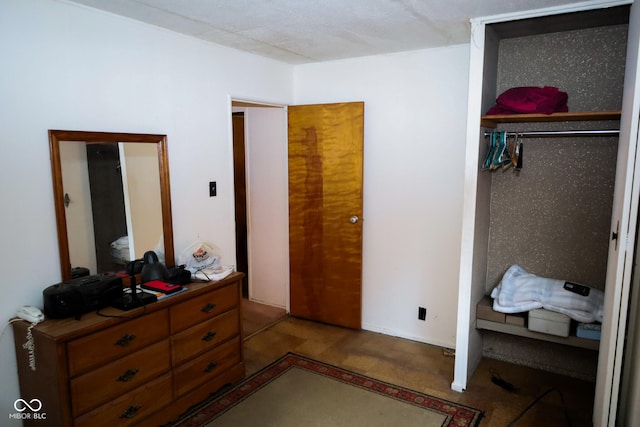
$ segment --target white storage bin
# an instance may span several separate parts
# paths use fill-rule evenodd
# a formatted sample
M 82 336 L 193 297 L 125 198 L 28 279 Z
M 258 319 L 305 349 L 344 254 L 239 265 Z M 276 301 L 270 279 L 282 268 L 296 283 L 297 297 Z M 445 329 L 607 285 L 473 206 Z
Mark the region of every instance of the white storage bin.
M 543 309 L 530 310 L 528 316 L 528 330 L 538 332 L 564 337 L 568 337 L 570 328 L 570 319 L 567 315 Z

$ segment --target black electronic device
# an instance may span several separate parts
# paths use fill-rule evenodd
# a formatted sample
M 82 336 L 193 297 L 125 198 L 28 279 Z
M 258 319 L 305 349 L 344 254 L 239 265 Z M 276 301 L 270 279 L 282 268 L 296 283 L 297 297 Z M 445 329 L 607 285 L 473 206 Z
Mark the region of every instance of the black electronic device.
M 564 284 L 563 288 L 568 291 L 584 296 L 588 296 L 590 292 L 590 288 L 587 286 L 567 281 Z
M 84 267 L 75 267 L 71 269 L 71 278 L 74 279 L 81 277 L 89 276 L 90 272 L 88 268 Z
M 119 298 L 115 299 L 112 303 L 112 306 L 121 310 L 126 311 L 152 303 L 157 301 L 157 297 L 154 295 L 143 291 L 139 291 L 134 287 L 135 290 L 133 294 L 131 292 L 125 293 Z
M 130 284 L 128 293 L 124 293 L 118 298 L 112 301 L 112 306 L 121 310 L 126 311 L 152 303 L 157 301 L 157 296 L 137 290 L 136 275 L 142 273 L 146 262 L 142 259 L 138 259 L 127 263 L 125 267 L 126 272 L 129 274 Z
M 46 316 L 52 318 L 61 318 L 74 317 L 79 318 L 82 314 L 108 306 L 117 298 L 123 294 L 122 279 L 118 274 L 112 273 L 85 276 L 55 284 L 45 288 L 43 292 L 44 310 Z

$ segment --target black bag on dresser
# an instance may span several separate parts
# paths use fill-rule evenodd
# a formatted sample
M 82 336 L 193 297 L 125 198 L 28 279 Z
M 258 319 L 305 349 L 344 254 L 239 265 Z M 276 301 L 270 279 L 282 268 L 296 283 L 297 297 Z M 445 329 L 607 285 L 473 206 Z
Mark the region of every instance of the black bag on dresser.
M 168 269 L 169 275 L 167 282 L 172 284 L 181 285 L 189 284 L 191 281 L 191 272 L 185 269 L 184 265 L 179 266 Z

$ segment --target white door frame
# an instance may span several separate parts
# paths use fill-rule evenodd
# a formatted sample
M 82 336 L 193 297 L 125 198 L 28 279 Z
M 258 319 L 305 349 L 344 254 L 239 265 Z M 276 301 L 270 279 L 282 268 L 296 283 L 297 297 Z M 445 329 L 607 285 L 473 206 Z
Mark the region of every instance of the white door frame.
M 616 424 L 623 356 L 625 348 L 626 327 L 629 305 L 629 296 L 633 263 L 637 221 L 640 169 L 636 167 L 637 157 L 638 122 L 640 111 L 640 81 L 638 77 L 638 67 L 640 43 L 640 5 L 636 4 L 631 7 L 627 47 L 627 54 L 619 141 L 628 141 L 628 144 L 619 143 L 612 216 L 611 230 L 618 233 L 618 241 L 610 240 L 602 330 L 594 406 L 594 426 L 612 426 Z
M 612 220 L 613 230 L 620 222 L 620 248 L 614 243 L 610 245 L 605 298 L 605 320 L 603 324 L 593 418 L 595 427 L 614 425 L 617 406 L 622 354 L 624 347 L 624 331 L 627 313 L 631 268 L 624 268 L 632 263 L 638 200 L 638 189 L 632 186 L 635 174 L 636 148 L 638 129 L 638 96 L 634 96 L 638 90 L 637 73 L 638 45 L 638 20 L 637 6 L 632 9 L 629 34 L 635 43 L 630 43 L 628 47 L 620 141 L 629 141 L 619 153 Z M 454 378 L 451 388 L 456 391 L 464 391 L 482 355 L 482 338 L 475 329 L 475 309 L 472 303 L 479 301 L 478 293 L 484 294 L 484 289 L 474 289 L 472 282 L 478 177 L 480 119 L 481 113 L 486 25 L 496 23 L 631 4 L 632 0 L 604 0 L 481 18 L 472 20 L 470 51 L 469 89 L 467 124 L 467 144 L 465 162 L 465 177 L 459 284 L 458 314 Z

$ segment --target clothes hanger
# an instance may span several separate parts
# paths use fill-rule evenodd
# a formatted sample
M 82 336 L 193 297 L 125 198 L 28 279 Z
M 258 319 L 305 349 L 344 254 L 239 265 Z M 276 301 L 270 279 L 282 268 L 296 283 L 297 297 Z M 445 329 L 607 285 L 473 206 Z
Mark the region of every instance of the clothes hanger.
M 501 166 L 501 158 L 504 148 L 500 132 L 494 132 L 493 134 L 494 140 L 494 144 L 495 148 L 493 158 L 491 164 L 491 169 L 494 170 Z
M 499 137 L 500 138 L 502 147 L 500 159 L 500 165 L 503 169 L 507 169 L 511 166 L 512 162 L 510 144 L 507 132 L 500 132 Z
M 515 166 L 515 171 L 519 172 L 520 171 L 522 170 L 523 166 L 523 143 L 522 141 L 516 133 L 516 142 L 517 160 Z M 520 141 L 517 140 L 520 139 Z
M 494 132 L 496 149 L 494 155 L 491 169 L 497 169 L 505 166 L 511 163 L 511 159 L 509 155 L 507 136 L 506 132 L 498 131 Z
M 487 153 L 484 161 L 482 165 L 482 169 L 485 170 L 490 170 L 492 165 L 493 159 L 495 152 L 495 141 L 496 141 L 494 132 L 489 133 L 489 140 Z
M 516 171 L 521 170 L 522 166 L 521 154 L 523 145 L 518 134 L 513 134 L 503 131 L 492 131 L 486 135 L 489 136 L 489 140 L 487 153 L 481 167 L 482 170 L 494 170 L 500 168 L 507 169 L 513 166 Z

